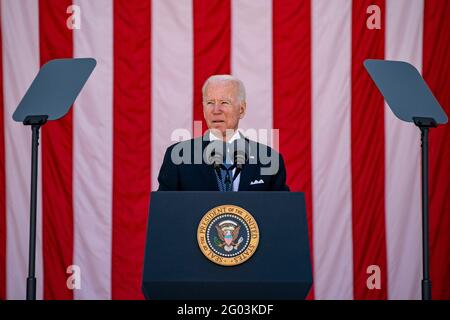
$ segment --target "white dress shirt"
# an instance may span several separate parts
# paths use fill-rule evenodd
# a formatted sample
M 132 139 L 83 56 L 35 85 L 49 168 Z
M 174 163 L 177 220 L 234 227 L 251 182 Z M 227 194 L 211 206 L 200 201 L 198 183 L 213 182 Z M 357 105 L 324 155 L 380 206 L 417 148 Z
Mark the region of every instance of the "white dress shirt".
M 236 130 L 233 136 L 227 142 L 227 154 L 226 163 L 229 164 L 233 164 L 233 159 L 228 158 L 229 150 L 229 145 L 236 140 L 241 138 L 241 136 L 238 130 Z M 240 172 L 233 182 L 233 191 L 238 191 L 239 187 L 240 177 Z M 223 140 L 217 137 L 210 131 L 209 134 L 209 139 L 210 141 L 219 140 Z M 234 176 L 236 168 L 235 167 L 232 171 L 232 176 Z

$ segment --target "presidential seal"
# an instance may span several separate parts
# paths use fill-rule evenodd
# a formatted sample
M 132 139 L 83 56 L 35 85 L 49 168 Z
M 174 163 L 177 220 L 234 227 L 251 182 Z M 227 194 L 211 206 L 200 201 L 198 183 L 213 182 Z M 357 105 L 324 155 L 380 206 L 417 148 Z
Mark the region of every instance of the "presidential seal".
M 199 224 L 197 231 L 197 238 L 199 247 L 203 254 L 211 261 L 217 264 L 225 266 L 234 266 L 242 263 L 248 260 L 255 252 L 259 242 L 259 231 L 257 223 L 251 214 L 243 208 L 232 205 L 221 205 L 210 210 L 204 215 Z

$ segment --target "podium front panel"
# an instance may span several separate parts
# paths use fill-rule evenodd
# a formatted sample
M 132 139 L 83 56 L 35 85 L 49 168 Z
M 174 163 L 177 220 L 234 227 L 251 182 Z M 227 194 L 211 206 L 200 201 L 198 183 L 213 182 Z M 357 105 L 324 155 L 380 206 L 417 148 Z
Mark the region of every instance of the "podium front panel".
M 312 277 L 304 197 L 303 193 L 289 192 L 152 192 L 150 203 L 143 278 L 143 293 L 149 299 L 304 299 L 312 284 Z M 235 266 L 224 266 L 216 264 L 205 257 L 199 247 L 197 239 L 197 229 L 202 218 L 209 210 L 222 205 L 236 205 L 248 211 L 256 220 L 259 230 L 259 242 L 256 251 L 246 262 Z

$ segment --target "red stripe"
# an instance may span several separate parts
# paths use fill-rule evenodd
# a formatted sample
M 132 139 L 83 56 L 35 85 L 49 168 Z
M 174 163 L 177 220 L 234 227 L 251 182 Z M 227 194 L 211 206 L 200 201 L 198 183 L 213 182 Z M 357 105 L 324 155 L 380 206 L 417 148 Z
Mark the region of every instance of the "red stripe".
M 280 151 L 285 161 L 287 172 L 287 182 L 292 191 L 300 191 L 305 192 L 311 254 L 312 258 L 312 181 L 311 128 L 311 36 L 311 5 L 310 0 L 286 0 L 282 1 L 273 1 L 273 129 L 279 129 Z M 309 296 L 310 300 L 314 297 L 312 289 Z
M 43 218 L 44 299 L 73 299 L 73 292 L 67 288 L 66 282 L 69 275 L 66 272 L 66 268 L 73 263 L 73 235 L 72 168 L 73 133 L 72 110 L 65 117 L 57 121 L 51 121 L 42 128 L 42 150 Z M 73 58 L 72 31 L 65 26 L 68 16 L 65 9 L 73 3 L 69 0 L 39 0 L 39 9 L 40 53 L 40 60 L 41 66 L 51 59 L 60 58 Z
M 202 128 L 204 132 L 207 128 L 203 115 L 202 96 L 202 87 L 204 82 L 210 76 L 214 74 L 230 74 L 231 44 L 231 7 L 230 0 L 193 0 L 193 20 L 194 36 L 193 40 L 194 54 L 194 69 L 193 76 L 194 94 L 193 98 L 194 100 L 193 117 L 194 121 L 202 121 Z
M 112 299 L 143 299 L 141 289 L 143 257 L 144 252 L 148 210 L 151 185 L 151 162 L 150 158 L 151 142 L 151 106 L 150 102 L 151 88 L 150 70 L 151 48 L 151 2 L 138 0 L 114 0 L 114 81 L 113 106 L 114 110 L 113 175 L 113 216 Z
M 450 123 L 430 130 L 429 147 L 429 160 L 430 166 L 429 170 L 430 192 L 430 276 L 432 283 L 432 299 L 450 299 L 450 160 Z M 450 66 L 450 5 L 449 1 L 425 0 L 424 27 L 423 74 L 426 81 L 448 116 L 450 116 L 450 88 L 449 84 Z
M 5 130 L 4 119 L 4 110 L 3 87 L 3 60 L 0 56 L 0 300 L 6 300 L 6 201 L 6 190 L 5 169 L 6 165 L 5 160 L 5 138 L 4 134 Z M 2 32 L 1 19 L 0 22 L 0 53 L 2 53 L 3 46 L 2 45 Z M 0 7 L 0 20 L 1 18 L 1 5 Z
M 384 150 L 384 103 L 381 95 L 363 67 L 363 61 L 368 58 L 384 59 L 384 45 L 385 25 L 384 20 L 385 0 L 362 0 L 353 2 L 352 11 L 352 84 L 351 136 L 352 184 L 352 206 L 354 273 L 354 299 L 387 299 L 387 271 L 386 254 L 384 180 L 385 175 Z M 369 16 L 366 12 L 368 6 L 373 4 L 378 5 L 381 10 L 381 30 L 371 30 L 366 27 L 366 21 Z M 371 265 L 376 265 L 380 267 L 381 273 L 381 289 L 375 289 L 369 290 L 366 283 L 369 276 L 366 269 Z

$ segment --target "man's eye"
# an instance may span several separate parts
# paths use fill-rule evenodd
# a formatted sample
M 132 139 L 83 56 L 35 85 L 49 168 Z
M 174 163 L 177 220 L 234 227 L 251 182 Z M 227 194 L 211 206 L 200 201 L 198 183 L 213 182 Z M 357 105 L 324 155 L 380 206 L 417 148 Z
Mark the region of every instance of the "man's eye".
M 224 101 L 223 100 L 222 105 L 227 105 L 230 103 L 226 101 Z

